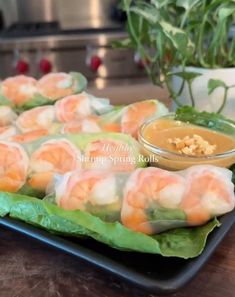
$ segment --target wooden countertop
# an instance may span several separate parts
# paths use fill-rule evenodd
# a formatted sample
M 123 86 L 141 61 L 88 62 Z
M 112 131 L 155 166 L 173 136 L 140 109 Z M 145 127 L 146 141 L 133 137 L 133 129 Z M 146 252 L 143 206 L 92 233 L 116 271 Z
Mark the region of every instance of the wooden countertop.
M 15 232 L 0 227 L 0 296 L 5 297 L 94 297 L 160 297 L 155 293 L 150 294 L 99 269 L 81 260 L 49 247 L 37 241 Z M 234 226 L 209 261 L 192 281 L 183 289 L 177 293 L 168 296 L 173 297 L 235 297 L 235 226 Z

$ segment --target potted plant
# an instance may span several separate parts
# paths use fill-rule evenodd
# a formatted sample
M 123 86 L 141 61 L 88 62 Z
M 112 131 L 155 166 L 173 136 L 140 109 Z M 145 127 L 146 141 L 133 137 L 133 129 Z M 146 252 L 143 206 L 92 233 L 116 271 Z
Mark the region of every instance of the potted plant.
M 176 105 L 191 105 L 200 110 L 220 112 L 231 118 L 235 118 L 235 29 L 233 25 L 235 21 L 235 0 L 152 0 L 148 1 L 138 0 L 134 1 L 128 0 L 122 0 L 122 7 L 127 15 L 127 30 L 130 36 L 116 45 L 123 47 L 131 47 L 138 52 L 153 83 L 162 87 L 166 86 L 172 98 Z

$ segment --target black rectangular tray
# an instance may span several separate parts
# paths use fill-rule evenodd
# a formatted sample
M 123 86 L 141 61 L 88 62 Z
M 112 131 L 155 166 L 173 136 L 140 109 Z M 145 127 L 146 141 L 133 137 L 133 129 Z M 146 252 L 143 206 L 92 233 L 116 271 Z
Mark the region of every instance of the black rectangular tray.
M 189 260 L 185 260 L 173 257 L 169 258 L 157 255 L 118 251 L 103 244 L 90 239 L 77 239 L 60 237 L 17 220 L 8 217 L 0 218 L 0 225 L 4 226 L 29 236 L 56 248 L 78 257 L 112 273 L 117 276 L 122 278 L 150 291 L 155 292 L 169 294 L 180 289 L 193 278 L 206 262 L 213 253 L 219 244 L 230 229 L 235 221 L 235 210 L 220 219 L 221 227 L 216 229 L 210 234 L 205 248 L 203 252 L 199 257 Z

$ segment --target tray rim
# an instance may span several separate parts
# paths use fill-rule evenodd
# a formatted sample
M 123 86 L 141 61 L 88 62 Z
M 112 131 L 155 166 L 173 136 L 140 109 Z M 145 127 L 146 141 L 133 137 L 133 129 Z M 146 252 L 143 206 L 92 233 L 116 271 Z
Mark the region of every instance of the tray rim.
M 6 217 L 0 218 L 0 225 L 7 228 L 21 233 L 29 237 L 74 256 L 75 256 L 97 267 L 107 271 L 117 276 L 118 277 L 146 290 L 153 293 L 170 294 L 175 292 L 181 289 L 193 279 L 206 263 L 229 231 L 235 222 L 235 209 L 233 211 L 225 215 L 218 220 L 221 222 L 220 228 L 213 230 L 208 239 L 204 250 L 201 255 L 195 258 L 186 260 L 190 262 L 186 271 L 181 271 L 177 276 L 172 279 L 166 280 L 154 280 L 121 264 L 98 252 L 91 250 L 76 243 L 74 243 L 63 237 L 51 233 L 43 229 L 41 229 L 14 218 Z M 171 257 L 167 257 L 170 262 Z

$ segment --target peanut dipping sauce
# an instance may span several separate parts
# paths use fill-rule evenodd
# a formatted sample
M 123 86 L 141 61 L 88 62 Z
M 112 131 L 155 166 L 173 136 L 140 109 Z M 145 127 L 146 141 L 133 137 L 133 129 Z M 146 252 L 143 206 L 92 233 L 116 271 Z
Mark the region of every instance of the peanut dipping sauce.
M 147 141 L 152 144 L 160 148 L 165 149 L 169 151 L 178 152 L 177 148 L 168 141 L 170 139 L 178 138 L 182 139 L 188 136 L 192 137 L 195 135 L 199 135 L 205 140 L 212 145 L 217 145 L 213 153 L 214 154 L 218 154 L 235 149 L 235 139 L 232 138 L 224 134 L 211 130 L 201 127 L 178 121 L 167 119 L 159 119 L 152 123 L 147 126 L 144 132 L 144 136 Z
M 158 118 L 147 124 L 142 131 L 142 138 L 151 145 L 163 150 L 164 153 L 156 152 L 143 143 L 143 154 L 149 156 L 154 155 L 158 161 L 155 165 L 159 167 L 174 170 L 178 170 L 187 168 L 193 165 L 206 164 L 210 164 L 222 167 L 230 167 L 235 161 L 235 151 L 235 139 L 222 133 L 188 123 L 179 121 L 169 118 Z M 196 150 L 188 154 L 184 154 L 184 150 L 180 150 L 176 143 L 179 141 L 181 142 L 188 138 L 192 139 L 199 138 L 202 140 L 202 145 L 213 149 L 211 150 L 205 150 L 205 152 Z M 185 149 L 188 149 L 187 144 Z

